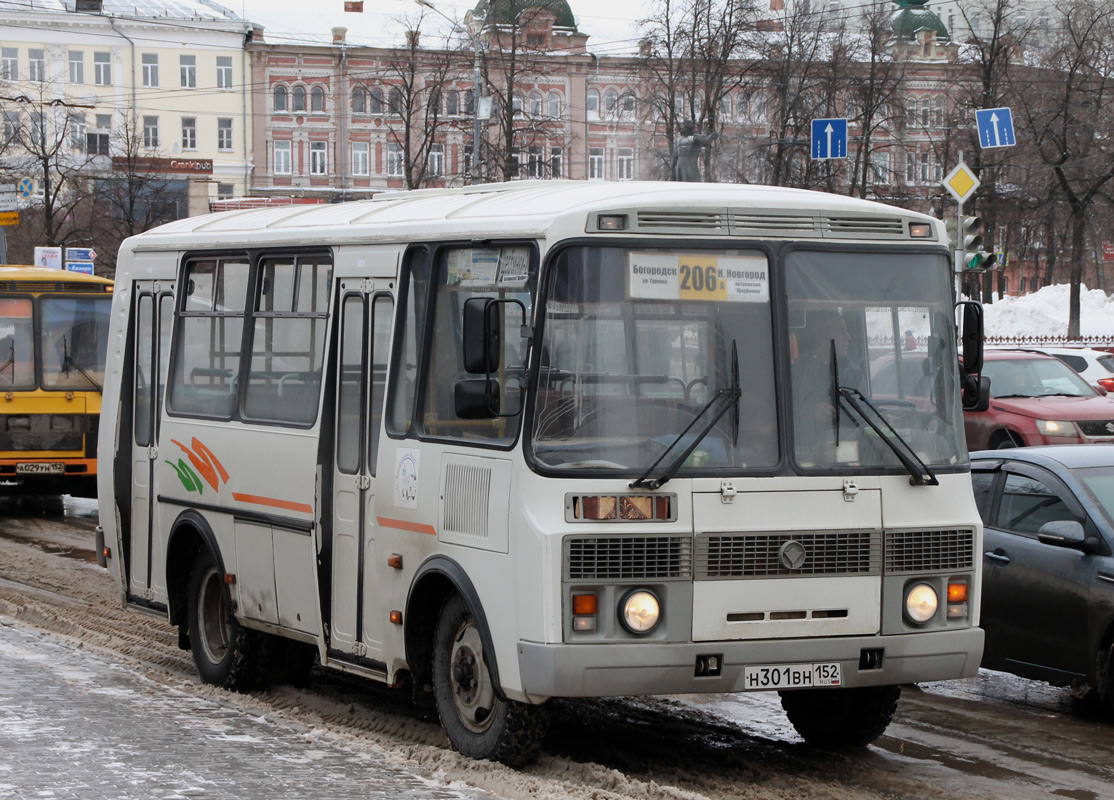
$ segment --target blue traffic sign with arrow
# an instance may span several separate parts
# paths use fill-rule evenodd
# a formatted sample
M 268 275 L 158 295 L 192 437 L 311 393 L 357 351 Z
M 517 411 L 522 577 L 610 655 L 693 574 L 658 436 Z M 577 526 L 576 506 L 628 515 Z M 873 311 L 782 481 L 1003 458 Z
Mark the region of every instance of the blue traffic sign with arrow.
M 1012 114 L 1009 107 L 975 110 L 976 122 L 979 134 L 979 143 L 983 149 L 1014 146 L 1016 142 L 1012 120 Z
M 830 119 L 812 119 L 812 125 L 811 158 L 821 160 L 847 157 L 848 127 L 847 118 L 832 118 Z

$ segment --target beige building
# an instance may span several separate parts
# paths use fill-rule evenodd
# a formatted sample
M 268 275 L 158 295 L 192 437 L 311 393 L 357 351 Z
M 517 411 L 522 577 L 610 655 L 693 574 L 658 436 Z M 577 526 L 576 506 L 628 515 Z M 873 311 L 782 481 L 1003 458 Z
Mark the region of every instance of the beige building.
M 28 170 L 39 185 L 44 182 L 26 164 L 28 143 L 57 147 L 59 167 L 79 167 L 89 174 L 109 174 L 139 167 L 167 178 L 189 207 L 180 209 L 181 215 L 205 212 L 211 199 L 246 194 L 251 178 L 250 86 L 245 48 L 253 26 L 217 4 L 201 0 L 36 0 L 32 10 L 26 1 L 0 0 L 0 108 L 4 122 L 0 140 L 0 169 L 15 179 Z

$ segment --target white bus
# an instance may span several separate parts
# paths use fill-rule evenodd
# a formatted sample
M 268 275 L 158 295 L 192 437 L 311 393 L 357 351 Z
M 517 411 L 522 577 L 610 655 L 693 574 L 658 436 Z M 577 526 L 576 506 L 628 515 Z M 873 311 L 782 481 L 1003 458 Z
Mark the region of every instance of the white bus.
M 434 702 L 452 745 L 466 755 L 521 765 L 540 746 L 547 698 L 777 690 L 795 728 L 811 743 L 862 745 L 880 735 L 893 715 L 901 684 L 971 676 L 979 665 L 980 522 L 973 498 L 961 410 L 961 379 L 949 252 L 942 224 L 927 216 L 846 197 L 767 187 L 665 183 L 522 182 L 393 194 L 353 203 L 229 212 L 178 221 L 125 241 L 119 257 L 103 407 L 99 493 L 105 557 L 127 606 L 169 618 L 205 681 L 234 689 L 305 676 L 313 663 L 403 686 Z M 981 316 L 962 339 L 968 372 L 979 368 Z

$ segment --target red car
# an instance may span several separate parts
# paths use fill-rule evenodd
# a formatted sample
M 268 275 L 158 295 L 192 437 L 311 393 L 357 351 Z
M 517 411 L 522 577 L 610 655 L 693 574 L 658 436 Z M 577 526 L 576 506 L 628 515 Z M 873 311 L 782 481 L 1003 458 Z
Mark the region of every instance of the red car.
M 990 378 L 991 403 L 988 411 L 964 411 L 966 439 L 969 451 L 1032 445 L 1078 443 L 1114 443 L 1114 398 L 1102 396 L 1074 371 L 1057 358 L 1029 351 L 998 351 L 986 350 L 982 375 Z

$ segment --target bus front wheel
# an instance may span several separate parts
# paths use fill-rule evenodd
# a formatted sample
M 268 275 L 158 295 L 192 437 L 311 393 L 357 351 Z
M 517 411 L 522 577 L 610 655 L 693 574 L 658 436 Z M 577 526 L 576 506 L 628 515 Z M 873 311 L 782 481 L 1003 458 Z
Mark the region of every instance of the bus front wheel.
M 547 717 L 544 709 L 538 706 L 500 698 L 484 658 L 484 644 L 471 610 L 462 596 L 454 594 L 444 603 L 434 632 L 433 649 L 433 681 L 435 702 L 441 723 L 455 750 L 469 757 L 499 761 L 510 766 L 522 766 L 535 757 L 545 732 Z
M 781 702 L 789 720 L 800 735 L 810 744 L 827 748 L 863 747 L 875 740 L 885 731 L 895 712 L 900 694 L 900 686 L 881 686 L 844 689 L 823 689 L 788 691 L 781 693 Z
M 203 548 L 196 559 L 191 576 L 189 599 L 189 628 L 191 649 L 196 667 L 203 681 L 228 689 L 243 691 L 253 688 L 257 682 L 259 634 L 240 625 L 233 616 L 230 593 L 213 555 Z

